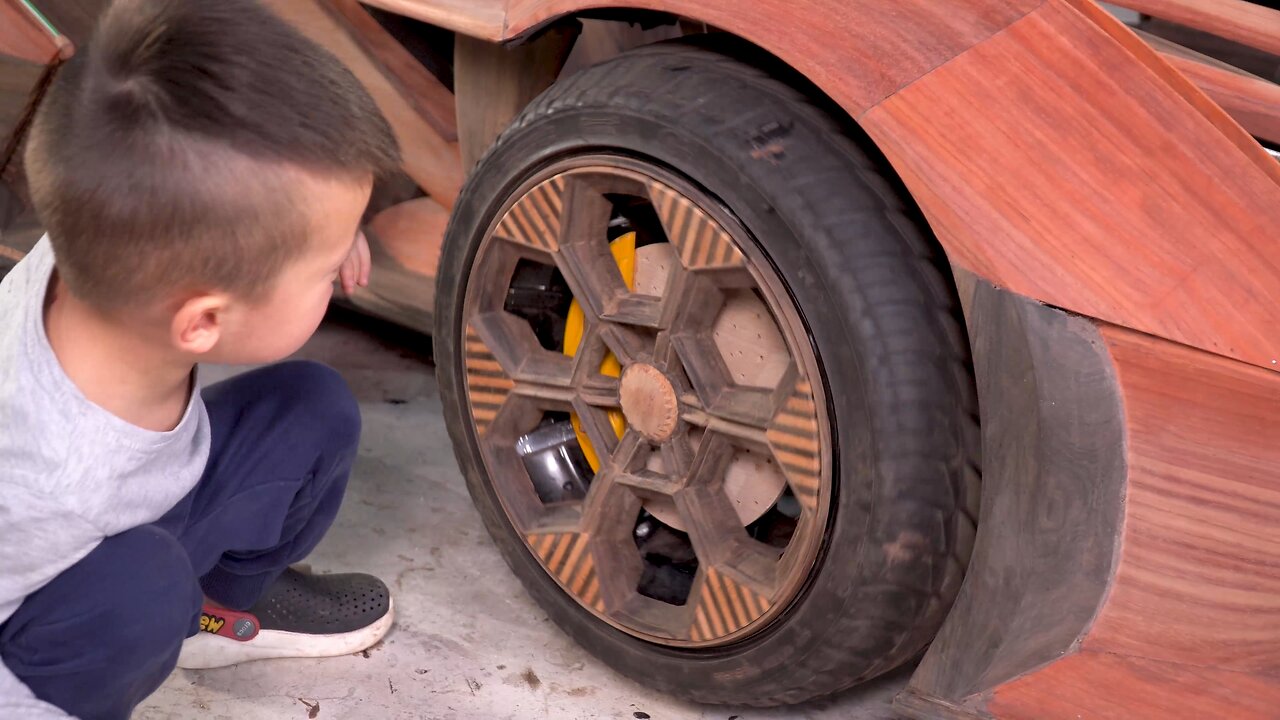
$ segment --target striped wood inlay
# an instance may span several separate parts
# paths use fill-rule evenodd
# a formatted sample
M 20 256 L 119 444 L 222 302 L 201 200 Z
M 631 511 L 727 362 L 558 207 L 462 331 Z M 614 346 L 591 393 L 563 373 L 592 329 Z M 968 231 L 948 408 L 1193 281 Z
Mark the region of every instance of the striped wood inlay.
M 815 403 L 810 382 L 802 379 L 775 418 L 766 435 L 773 452 L 783 470 L 798 501 L 808 510 L 816 510 L 820 489 L 821 453 Z
M 599 581 L 589 547 L 589 535 L 584 533 L 546 533 L 528 535 L 526 539 L 529 545 L 542 560 L 545 568 L 560 581 L 561 585 L 583 604 L 604 613 L 604 604 Z
M 549 252 L 557 251 L 561 228 L 565 183 L 563 177 L 556 177 L 542 183 L 530 191 L 511 208 L 498 226 L 495 235 L 509 241 Z
M 508 377 L 474 328 L 469 326 L 465 337 L 465 363 L 469 400 L 478 437 L 483 436 L 501 408 L 514 385 L 513 381 Z
M 709 641 L 731 634 L 753 622 L 765 614 L 771 605 L 769 599 L 747 588 L 713 568 L 707 568 L 695 614 L 695 622 L 690 632 L 690 639 L 699 642 Z
M 744 267 L 745 260 L 728 233 L 694 204 L 677 192 L 659 183 L 650 183 L 650 192 L 654 207 L 671 242 L 678 248 L 682 264 L 688 269 L 710 269 Z

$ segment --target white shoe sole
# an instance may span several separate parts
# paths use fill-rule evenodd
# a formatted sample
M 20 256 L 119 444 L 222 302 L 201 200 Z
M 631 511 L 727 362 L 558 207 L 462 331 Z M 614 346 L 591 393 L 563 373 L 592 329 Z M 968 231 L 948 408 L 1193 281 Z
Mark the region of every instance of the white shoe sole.
M 373 646 L 387 634 L 392 625 L 394 614 L 394 601 L 390 599 L 387 613 L 369 626 L 346 633 L 330 635 L 306 634 L 262 629 L 252 640 L 243 642 L 205 632 L 200 632 L 184 641 L 176 667 L 186 669 L 207 669 L 225 667 L 255 660 L 282 658 L 310 658 L 331 657 L 355 653 Z

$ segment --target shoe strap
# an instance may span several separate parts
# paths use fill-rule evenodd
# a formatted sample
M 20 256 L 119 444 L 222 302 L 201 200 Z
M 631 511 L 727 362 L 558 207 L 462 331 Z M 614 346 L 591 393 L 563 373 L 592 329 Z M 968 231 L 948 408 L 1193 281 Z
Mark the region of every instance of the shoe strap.
M 202 608 L 200 620 L 200 631 L 218 635 L 237 641 L 246 642 L 253 639 L 259 633 L 260 623 L 257 617 L 251 613 L 224 608 L 212 603 L 206 602 Z

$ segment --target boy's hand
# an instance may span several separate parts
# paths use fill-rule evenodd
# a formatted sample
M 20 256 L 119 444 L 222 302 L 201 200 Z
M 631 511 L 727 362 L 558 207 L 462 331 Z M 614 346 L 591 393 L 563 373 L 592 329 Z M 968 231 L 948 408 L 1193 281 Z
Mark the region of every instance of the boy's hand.
M 340 268 L 339 276 L 343 292 L 349 295 L 354 291 L 357 286 L 364 287 L 368 286 L 371 272 L 371 255 L 367 239 L 363 231 L 359 231 L 356 237 L 350 253 Z

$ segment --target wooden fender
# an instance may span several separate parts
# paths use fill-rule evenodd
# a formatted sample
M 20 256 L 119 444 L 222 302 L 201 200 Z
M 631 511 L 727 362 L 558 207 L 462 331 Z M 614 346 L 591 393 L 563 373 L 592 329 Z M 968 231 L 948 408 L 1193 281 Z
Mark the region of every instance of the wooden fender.
M 1280 359 L 1280 245 L 1271 241 L 1280 225 L 1280 166 L 1219 107 L 1130 31 L 1090 0 L 801 0 L 489 0 L 373 0 L 376 4 L 495 42 L 517 38 L 562 16 L 600 7 L 649 9 L 675 13 L 735 33 L 775 54 L 814 82 L 868 131 L 904 179 L 954 264 L 1023 296 L 1273 370 Z M 1270 22 L 1280 14 L 1258 7 Z
M 1280 466 L 1280 379 L 1273 373 L 1040 305 L 980 282 L 963 284 L 984 419 L 984 495 L 974 556 L 957 604 L 895 707 L 912 718 L 1271 718 L 1280 704 L 1280 566 L 1273 561 L 1280 551 L 1280 485 L 1273 481 Z
M 1089 718 L 1273 717 L 1280 704 L 1280 540 L 1280 374 L 1280 243 L 1280 167 L 1224 111 L 1128 29 L 1086 0 L 533 0 L 378 0 L 381 4 L 494 42 L 516 38 L 567 14 L 604 6 L 665 10 L 731 31 L 765 48 L 808 77 L 866 129 L 901 175 L 934 229 L 963 282 L 983 414 L 986 488 L 976 550 L 959 602 L 899 706 L 916 717 Z

